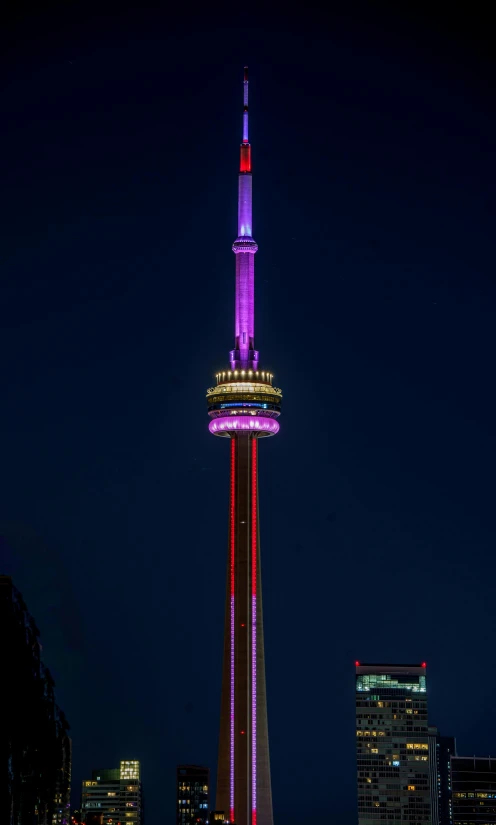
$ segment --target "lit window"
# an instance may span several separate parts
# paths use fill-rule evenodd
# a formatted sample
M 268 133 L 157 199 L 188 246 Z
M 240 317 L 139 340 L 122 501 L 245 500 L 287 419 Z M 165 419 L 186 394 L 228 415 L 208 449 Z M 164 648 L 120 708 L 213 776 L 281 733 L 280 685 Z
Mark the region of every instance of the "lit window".
M 371 748 L 371 753 L 373 753 L 377 754 L 378 752 L 378 748 Z
M 114 797 L 116 796 L 116 792 L 108 792 L 107 796 L 108 795 L 110 797 Z
M 408 785 L 407 787 L 408 791 L 415 791 L 416 786 L 414 785 Z

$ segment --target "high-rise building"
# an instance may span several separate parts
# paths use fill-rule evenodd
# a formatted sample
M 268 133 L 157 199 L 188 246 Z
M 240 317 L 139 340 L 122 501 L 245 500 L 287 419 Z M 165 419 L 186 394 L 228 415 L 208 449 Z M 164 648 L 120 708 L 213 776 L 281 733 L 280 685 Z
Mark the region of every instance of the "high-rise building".
M 93 770 L 91 779 L 83 780 L 81 806 L 82 822 L 87 824 L 95 822 L 104 825 L 143 825 L 143 796 L 139 760 L 120 761 L 120 767 L 116 769 L 101 769 Z
M 68 734 L 69 726 L 63 713 L 55 701 L 54 682 L 49 671 L 42 663 L 38 629 L 21 595 L 9 576 L 0 576 L 0 626 L 2 630 L 3 659 L 2 682 L 2 732 L 0 736 L 0 824 L 17 825 L 34 822 L 52 825 L 65 825 L 69 823 L 70 809 L 71 744 Z
M 359 825 L 374 825 L 379 820 L 407 823 L 432 822 L 432 782 L 430 765 L 436 762 L 436 751 L 430 746 L 427 710 L 426 663 L 419 665 L 364 664 L 356 662 L 356 735 Z
M 429 784 L 431 804 L 431 825 L 439 825 L 440 780 L 438 744 L 439 734 L 438 729 L 434 726 L 428 726 L 428 733 L 429 754 L 431 758 L 429 760 Z
M 193 825 L 197 822 L 201 825 L 208 822 L 209 816 L 209 768 L 193 765 L 179 765 L 177 769 L 176 792 L 177 801 L 176 806 L 176 825 Z
M 489 757 L 461 757 L 451 756 L 452 809 L 452 819 L 453 825 L 493 825 L 496 821 L 496 759 Z
M 456 741 L 454 737 L 441 736 L 438 732 L 436 745 L 438 783 L 439 815 L 439 825 L 452 825 L 453 821 L 452 810 L 452 789 L 451 762 L 452 758 L 456 756 Z
M 230 353 L 230 366 L 216 375 L 216 386 L 207 391 L 210 433 L 230 439 L 230 495 L 224 652 L 216 808 L 226 813 L 230 821 L 242 825 L 267 825 L 273 824 L 267 718 L 261 584 L 258 489 L 258 445 L 260 438 L 278 433 L 282 392 L 273 386 L 273 374 L 259 366 L 259 355 L 254 343 L 254 258 L 258 247 L 253 237 L 252 218 L 252 177 L 251 148 L 248 136 L 248 72 L 245 67 L 244 82 L 243 131 L 238 182 L 238 234 L 233 246 L 236 264 L 234 349 Z

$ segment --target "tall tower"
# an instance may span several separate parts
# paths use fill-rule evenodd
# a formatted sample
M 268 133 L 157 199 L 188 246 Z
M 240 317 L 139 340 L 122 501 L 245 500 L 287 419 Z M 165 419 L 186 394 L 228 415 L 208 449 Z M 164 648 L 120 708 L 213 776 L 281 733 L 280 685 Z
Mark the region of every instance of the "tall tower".
M 243 137 L 240 150 L 240 166 L 238 182 L 238 235 L 233 245 L 236 264 L 235 299 L 235 343 L 230 355 L 230 368 L 216 374 L 216 387 L 207 390 L 208 413 L 211 419 L 209 429 L 212 434 L 230 439 L 230 494 L 224 653 L 216 808 L 226 812 L 229 821 L 241 825 L 273 825 L 268 738 L 262 608 L 258 492 L 258 443 L 260 438 L 275 435 L 278 431 L 282 392 L 272 385 L 272 373 L 259 369 L 259 355 L 254 342 L 254 258 L 258 247 L 252 236 L 252 182 L 251 149 L 248 134 L 248 71 L 245 66 L 244 78 Z

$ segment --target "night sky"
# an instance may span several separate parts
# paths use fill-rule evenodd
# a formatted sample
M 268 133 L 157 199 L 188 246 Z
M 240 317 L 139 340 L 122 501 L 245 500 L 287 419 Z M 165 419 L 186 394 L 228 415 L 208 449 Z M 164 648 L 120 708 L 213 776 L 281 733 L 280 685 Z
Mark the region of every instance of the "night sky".
M 233 342 L 234 256 L 243 64 L 250 65 L 250 124 L 254 171 L 254 235 L 260 247 L 256 259 L 256 345 L 285 396 L 280 435 L 260 444 L 262 554 L 271 759 L 275 822 L 293 825 L 317 820 L 349 825 L 356 821 L 354 742 L 354 661 L 427 662 L 431 723 L 457 738 L 460 754 L 495 754 L 495 441 L 496 177 L 495 65 L 489 43 L 489 21 L 382 5 L 349 3 L 347 13 L 320 12 L 310 4 L 298 12 L 242 6 L 129 7 L 64 3 L 37 13 L 18 7 L 7 27 L 7 64 L 2 71 L 1 370 L 0 572 L 12 574 L 42 632 L 44 661 L 52 668 L 73 739 L 73 803 L 92 768 L 116 766 L 121 758 L 141 759 L 149 825 L 174 822 L 175 765 L 182 760 L 215 767 L 220 693 L 228 507 L 228 443 L 208 435 L 205 393 L 215 371 L 225 368 Z

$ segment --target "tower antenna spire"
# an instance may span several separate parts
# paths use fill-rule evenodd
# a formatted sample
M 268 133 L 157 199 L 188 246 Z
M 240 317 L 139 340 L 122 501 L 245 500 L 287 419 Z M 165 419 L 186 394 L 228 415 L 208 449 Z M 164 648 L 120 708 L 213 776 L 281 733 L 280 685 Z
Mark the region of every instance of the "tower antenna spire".
M 248 95 L 249 85 L 248 72 L 248 68 L 246 65 L 244 68 L 243 101 L 243 144 L 248 144 L 249 140 L 248 123 Z

